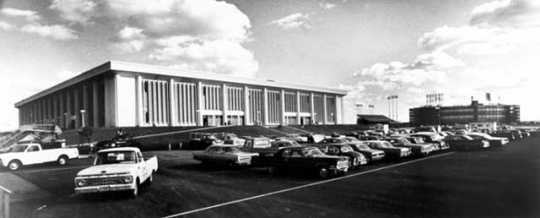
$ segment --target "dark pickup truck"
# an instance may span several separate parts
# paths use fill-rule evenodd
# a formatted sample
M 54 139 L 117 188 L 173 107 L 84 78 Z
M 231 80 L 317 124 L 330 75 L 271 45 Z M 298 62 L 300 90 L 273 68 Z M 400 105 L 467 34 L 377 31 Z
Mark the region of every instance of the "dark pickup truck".
M 303 147 L 285 147 L 276 152 L 273 156 L 261 156 L 254 159 L 254 165 L 268 167 L 271 172 L 282 171 L 290 171 L 294 170 L 300 172 L 311 172 L 315 173 L 322 178 L 326 178 L 332 175 L 345 175 L 349 168 L 349 162 L 348 157 L 326 155 L 316 147 L 309 146 Z

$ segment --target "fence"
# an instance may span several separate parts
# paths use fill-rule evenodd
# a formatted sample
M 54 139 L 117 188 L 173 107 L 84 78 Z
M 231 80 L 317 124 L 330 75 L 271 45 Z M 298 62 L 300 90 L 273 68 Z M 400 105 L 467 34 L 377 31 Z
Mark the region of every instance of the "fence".
M 0 187 L 0 218 L 9 218 L 10 208 L 10 199 L 11 191 L 1 186 Z

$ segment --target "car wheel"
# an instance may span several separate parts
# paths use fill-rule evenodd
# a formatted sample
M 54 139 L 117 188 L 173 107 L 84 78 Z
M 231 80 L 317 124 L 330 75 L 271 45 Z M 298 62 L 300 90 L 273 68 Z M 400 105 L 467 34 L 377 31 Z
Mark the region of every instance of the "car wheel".
M 12 171 L 16 171 L 20 169 L 21 165 L 20 161 L 17 160 L 13 160 L 15 161 L 11 161 L 8 165 L 8 168 Z
M 60 165 L 66 165 L 68 161 L 68 158 L 66 156 L 62 156 L 58 158 L 57 163 Z
M 321 167 L 320 169 L 319 167 L 318 173 L 319 177 L 324 179 L 328 178 L 330 173 L 329 170 L 323 167 Z

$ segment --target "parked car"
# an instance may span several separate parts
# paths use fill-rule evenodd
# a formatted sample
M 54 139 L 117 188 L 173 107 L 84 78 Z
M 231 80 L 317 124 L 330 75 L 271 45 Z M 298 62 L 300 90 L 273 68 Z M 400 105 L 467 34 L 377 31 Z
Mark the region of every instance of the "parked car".
M 242 152 L 238 146 L 230 145 L 213 145 L 202 151 L 194 152 L 193 155 L 194 159 L 201 161 L 204 164 L 212 164 L 219 165 L 232 166 L 251 165 L 253 156 L 259 156 L 255 153 Z
M 134 140 L 126 139 L 113 139 L 111 140 L 105 140 L 97 142 L 96 144 L 91 147 L 91 153 L 95 153 L 101 150 L 110 148 L 123 147 L 135 147 L 140 148 L 141 144 Z
M 448 136 L 445 140 L 450 147 L 454 150 L 475 150 L 487 148 L 491 145 L 489 143 L 487 140 L 479 139 L 474 139 L 471 137 L 467 135 L 457 135 L 453 136 Z
M 410 148 L 400 147 L 396 147 L 394 146 L 390 143 L 386 141 L 378 140 L 380 141 L 366 141 L 369 147 L 375 149 L 384 151 L 385 155 L 387 158 L 396 159 L 403 158 L 411 155 L 411 150 Z
M 367 160 L 365 156 L 361 153 L 356 151 L 344 140 L 340 138 L 332 138 L 324 140 L 320 143 L 314 145 L 326 154 L 330 155 L 341 156 L 347 156 L 349 159 L 351 168 L 356 168 L 362 165 L 367 164 Z
M 18 170 L 23 166 L 47 163 L 56 162 L 60 165 L 66 165 L 70 159 L 74 159 L 79 157 L 78 148 L 59 148 L 43 149 L 41 145 L 37 143 L 22 143 L 11 147 L 3 153 L 0 153 L 0 165 L 9 169 L 13 171 Z
M 491 135 L 495 137 L 503 137 L 509 139 L 509 141 L 513 141 L 517 139 L 515 134 L 509 131 L 502 130 L 504 131 L 496 131 L 490 134 Z
M 467 135 L 474 139 L 483 140 L 485 140 L 489 142 L 490 147 L 500 147 L 505 145 L 510 142 L 509 141 L 508 138 L 502 137 L 494 137 L 490 135 L 485 133 L 472 132 L 468 134 Z
M 217 133 L 213 134 L 216 138 L 222 141 L 223 141 L 224 144 L 228 144 L 238 146 L 243 146 L 246 140 L 243 138 L 238 137 L 236 134 L 232 133 Z
M 413 155 L 422 156 L 426 156 L 430 154 L 430 153 L 434 151 L 434 145 L 432 144 L 414 144 L 412 143 L 404 137 L 402 137 L 396 136 L 398 137 L 393 137 L 385 138 L 385 140 L 389 142 L 393 145 L 397 147 L 403 147 L 410 148 L 412 152 Z
M 431 145 L 433 149 L 433 151 L 438 151 L 439 149 L 439 144 L 435 143 L 428 143 L 424 141 L 422 137 L 420 137 L 406 136 L 405 138 L 410 142 L 414 144 L 425 145 L 423 144 Z
M 82 194 L 102 192 L 125 191 L 129 191 L 132 197 L 136 197 L 139 193 L 140 185 L 144 183 L 152 183 L 153 179 L 153 175 L 158 169 L 158 160 L 155 156 L 145 160 L 139 148 L 129 147 L 120 147 L 101 150 L 97 153 L 94 161 L 93 166 L 89 167 L 78 172 L 74 180 L 76 194 Z
M 219 144 L 223 144 L 223 141 L 218 139 L 213 133 L 194 132 L 190 134 L 190 137 L 188 143 L 187 143 L 182 147 L 188 149 L 203 150 L 212 145 Z
M 344 138 L 343 138 L 354 150 L 361 153 L 367 158 L 368 162 L 369 163 L 373 161 L 377 161 L 382 159 L 385 157 L 385 153 L 383 151 L 374 149 L 369 147 L 366 142 L 362 141 L 359 140 L 353 137 L 346 137 Z
M 412 137 L 421 137 L 425 142 L 429 143 L 433 143 L 437 144 L 438 148 L 438 150 L 445 150 L 450 148 L 446 143 L 443 137 L 437 133 L 429 132 L 419 132 L 409 135 Z
M 274 156 L 261 156 L 257 158 L 257 165 L 269 167 L 271 172 L 292 170 L 315 173 L 322 178 L 326 178 L 332 175 L 336 175 L 345 174 L 350 167 L 348 157 L 340 156 L 333 156 L 325 154 L 317 148 L 312 146 L 305 146 L 301 147 L 288 147 L 280 149 Z

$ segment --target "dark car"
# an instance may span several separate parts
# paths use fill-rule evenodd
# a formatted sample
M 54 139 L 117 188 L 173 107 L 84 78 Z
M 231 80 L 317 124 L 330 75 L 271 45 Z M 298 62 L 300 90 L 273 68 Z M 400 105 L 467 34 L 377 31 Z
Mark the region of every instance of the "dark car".
M 325 139 L 320 143 L 313 145 L 315 146 L 325 153 L 329 155 L 342 156 L 347 156 L 349 159 L 351 168 L 356 168 L 362 165 L 367 164 L 367 160 L 365 156 L 361 153 L 354 150 L 346 141 L 338 140 L 335 141 L 331 139 Z
M 386 141 L 379 140 L 377 141 L 366 141 L 369 147 L 375 149 L 384 151 L 387 158 L 393 159 L 397 159 L 409 156 L 411 155 L 411 150 L 410 148 L 398 147 L 393 146 L 392 144 Z
M 416 144 L 412 143 L 407 139 L 405 137 L 393 136 L 395 137 L 389 137 L 384 139 L 389 142 L 393 145 L 397 147 L 403 147 L 410 148 L 412 152 L 413 155 L 422 156 L 426 156 L 428 155 L 435 150 L 434 148 L 434 144 Z
M 343 156 L 333 156 L 325 154 L 317 148 L 312 146 L 307 146 L 305 147 L 286 147 L 281 149 L 272 156 L 264 156 L 255 158 L 255 164 L 261 166 L 269 167 L 270 171 L 274 172 L 279 171 L 289 171 L 291 170 L 316 173 L 320 178 L 326 178 L 332 175 L 336 175 L 345 174 L 350 167 L 348 158 Z
M 383 151 L 374 149 L 369 147 L 366 142 L 362 141 L 359 140 L 353 137 L 344 137 L 343 140 L 345 140 L 353 149 L 354 150 L 363 154 L 367 159 L 368 163 L 373 161 L 377 161 L 382 159 L 385 157 L 385 153 Z
M 189 141 L 182 147 L 188 149 L 203 150 L 210 146 L 211 145 L 217 144 L 221 144 L 224 142 L 220 140 L 212 133 L 208 133 L 196 132 L 190 134 L 190 138 Z
M 437 144 L 438 148 L 438 150 L 445 150 L 450 148 L 446 143 L 443 137 L 437 133 L 429 132 L 419 132 L 409 135 L 412 137 L 421 137 L 424 141 L 424 142 Z
M 517 139 L 518 139 L 516 134 L 509 131 L 497 131 L 490 134 L 491 135 L 495 137 L 504 137 L 509 139 L 509 141 L 513 141 Z
M 103 149 L 113 148 L 118 147 L 135 147 L 140 148 L 142 147 L 140 143 L 134 140 L 128 139 L 113 139 L 111 140 L 105 140 L 97 142 L 91 149 L 91 153 L 95 153 Z
M 467 135 L 457 135 L 453 136 L 448 136 L 445 140 L 450 147 L 454 150 L 476 150 L 488 148 L 490 146 L 488 141 L 487 140 L 479 139 L 474 139 L 471 137 Z
M 492 147 L 500 147 L 505 145 L 510 141 L 505 137 L 494 137 L 488 134 L 484 133 L 470 132 L 472 133 L 466 134 L 469 136 L 474 139 L 481 140 L 485 140 L 489 142 L 491 148 Z

